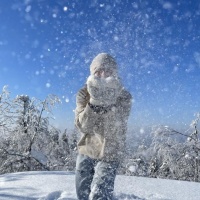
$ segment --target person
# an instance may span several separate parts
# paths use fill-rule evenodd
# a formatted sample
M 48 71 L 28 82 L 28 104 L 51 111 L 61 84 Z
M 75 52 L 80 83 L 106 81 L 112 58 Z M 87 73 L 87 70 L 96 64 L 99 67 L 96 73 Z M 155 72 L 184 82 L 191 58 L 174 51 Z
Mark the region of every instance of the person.
M 110 55 L 106 53 L 100 53 L 95 57 L 90 66 L 90 75 L 87 79 L 85 86 L 78 92 L 76 98 L 75 121 L 75 125 L 81 133 L 81 137 L 77 145 L 78 153 L 76 164 L 76 175 L 75 173 L 76 190 L 77 196 L 79 200 L 110 200 L 113 198 L 114 182 L 117 170 L 121 161 L 124 156 L 127 125 L 128 118 L 130 113 L 131 107 L 132 96 L 123 86 L 118 75 L 118 68 L 115 59 Z

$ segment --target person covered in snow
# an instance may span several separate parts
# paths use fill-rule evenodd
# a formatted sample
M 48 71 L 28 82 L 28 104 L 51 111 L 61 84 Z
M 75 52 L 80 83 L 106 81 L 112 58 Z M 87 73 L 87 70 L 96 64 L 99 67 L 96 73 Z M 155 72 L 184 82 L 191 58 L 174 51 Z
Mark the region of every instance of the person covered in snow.
M 106 53 L 100 53 L 95 57 L 90 66 L 90 75 L 87 80 L 85 85 L 77 94 L 76 98 L 75 121 L 75 125 L 81 133 L 81 137 L 77 145 L 78 147 L 78 154 L 76 164 L 76 189 L 78 200 L 109 200 L 113 198 L 114 184 L 117 169 L 124 155 L 125 150 L 125 146 L 127 123 L 131 108 L 131 95 L 123 86 L 118 75 L 117 63 L 113 57 Z

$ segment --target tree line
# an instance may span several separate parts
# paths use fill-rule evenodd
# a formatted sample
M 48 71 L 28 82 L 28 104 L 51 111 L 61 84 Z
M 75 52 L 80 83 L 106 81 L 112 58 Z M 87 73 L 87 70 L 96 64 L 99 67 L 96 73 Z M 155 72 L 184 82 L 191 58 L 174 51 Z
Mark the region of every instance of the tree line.
M 76 131 L 70 131 L 68 134 L 67 128 L 63 133 L 58 129 L 53 126 L 50 122 L 53 115 L 52 110 L 54 106 L 60 102 L 59 98 L 54 95 L 49 95 L 43 100 L 32 98 L 26 95 L 19 95 L 12 99 L 11 100 L 7 86 L 4 86 L 0 96 L 0 174 L 23 171 L 42 170 L 74 170 L 76 153 L 75 146 L 76 148 Z
M 126 161 L 124 164 L 125 174 L 130 175 L 143 176 L 157 178 L 164 178 L 169 179 L 191 181 L 200 182 L 200 151 L 199 134 L 198 125 L 200 118 L 200 114 L 197 113 L 189 128 L 186 132 L 180 132 L 173 129 L 167 126 L 161 126 L 153 127 L 150 135 L 151 137 L 149 142 L 145 144 L 145 142 L 139 144 L 135 150 L 129 149 L 128 152 Z
M 26 95 L 19 95 L 11 99 L 7 86 L 4 86 L 0 95 L 0 174 L 25 171 L 60 170 L 74 171 L 77 151 L 76 148 L 78 134 L 76 129 L 72 130 L 66 130 L 63 132 L 53 126 L 51 122 L 53 115 L 52 111 L 55 106 L 60 103 L 60 99 L 54 95 L 49 95 L 43 100 L 32 98 Z M 141 138 L 134 147 L 127 148 L 127 152 L 125 160 L 122 164 L 118 172 L 119 174 L 160 178 L 193 181 L 200 182 L 200 149 L 198 125 L 200 118 L 200 114 L 197 114 L 195 118 L 192 122 L 189 129 L 185 133 L 179 132 L 167 126 L 158 126 L 152 128 L 148 142 Z M 133 138 L 132 143 L 136 142 Z

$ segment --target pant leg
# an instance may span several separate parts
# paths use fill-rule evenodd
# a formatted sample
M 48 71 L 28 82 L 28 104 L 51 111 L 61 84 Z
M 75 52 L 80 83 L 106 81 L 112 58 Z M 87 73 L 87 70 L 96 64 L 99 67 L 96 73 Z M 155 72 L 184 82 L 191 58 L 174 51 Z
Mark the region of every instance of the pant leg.
M 89 157 L 85 155 L 80 154 L 77 156 L 76 167 L 75 181 L 76 185 L 76 191 L 78 199 L 79 200 L 87 200 L 89 199 L 89 195 L 91 190 L 91 183 L 93 178 L 94 172 L 94 170 L 95 160 L 90 158 Z
M 99 161 L 96 166 L 95 168 L 95 172 L 91 186 L 91 192 L 89 198 L 91 200 L 112 200 L 113 198 L 114 187 L 114 183 L 116 175 L 116 172 L 119 165 L 119 162 L 109 162 Z

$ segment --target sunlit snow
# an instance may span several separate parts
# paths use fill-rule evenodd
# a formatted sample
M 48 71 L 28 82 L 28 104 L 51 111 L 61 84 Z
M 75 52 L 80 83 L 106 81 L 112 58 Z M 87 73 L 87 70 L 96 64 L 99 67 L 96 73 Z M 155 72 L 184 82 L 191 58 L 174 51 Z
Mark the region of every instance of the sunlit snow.
M 69 8 L 65 6 L 63 9 L 65 11 L 69 10 L 67 9 Z
M 51 84 L 50 83 L 46 83 L 46 87 L 49 88 L 51 87 Z
M 76 200 L 75 181 L 75 176 L 73 172 L 55 171 L 44 172 L 40 171 L 33 172 L 26 172 L 5 174 L 0 176 L 0 199 L 3 200 L 69 200 Z M 200 185 L 199 183 L 183 181 L 169 180 L 149 178 L 129 176 L 120 176 L 120 175 L 116 177 L 115 188 L 114 192 L 115 200 L 160 200 L 199 200 L 200 192 Z
M 67 103 L 69 103 L 69 98 L 66 98 L 65 101 Z
M 31 11 L 31 7 L 32 6 L 28 5 L 25 10 L 26 12 L 30 12 Z

